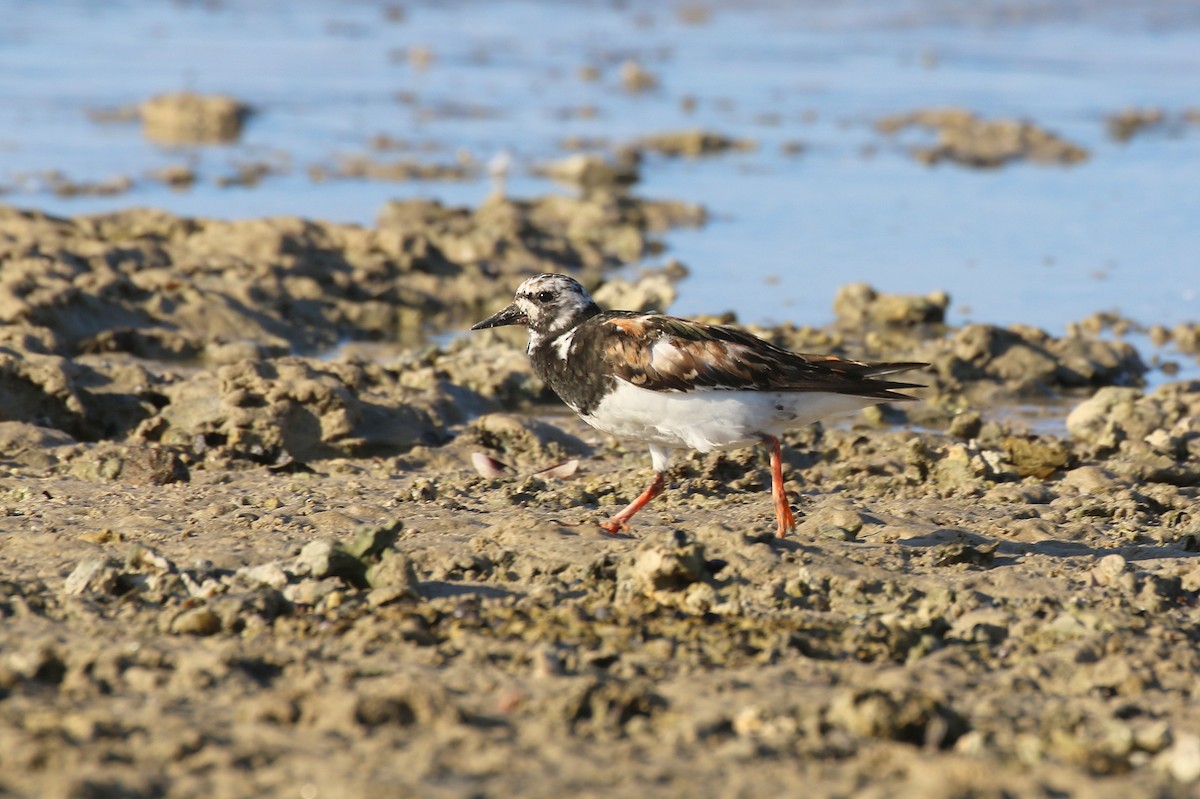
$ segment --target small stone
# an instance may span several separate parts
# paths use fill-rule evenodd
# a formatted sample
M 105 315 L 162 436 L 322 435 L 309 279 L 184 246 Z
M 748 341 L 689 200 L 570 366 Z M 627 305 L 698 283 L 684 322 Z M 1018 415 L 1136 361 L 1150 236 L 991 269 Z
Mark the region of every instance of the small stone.
M 112 593 L 117 584 L 119 574 L 110 561 L 104 558 L 82 560 L 66 579 L 64 586 L 64 592 L 68 595 L 79 595 L 90 591 L 98 593 Z
M 835 505 L 821 508 L 809 516 L 797 529 L 800 534 L 846 541 L 854 540 L 864 525 L 864 517 L 853 508 L 843 505 Z
M 543 678 L 565 674 L 565 668 L 561 657 L 553 647 L 546 645 L 535 647 L 531 655 L 532 671 L 535 677 Z
M 1171 732 L 1170 725 L 1164 720 L 1157 720 L 1136 728 L 1134 732 L 1134 744 L 1139 750 L 1155 754 L 1167 748 L 1171 742 Z
M 930 564 L 935 567 L 944 567 L 959 564 L 968 564 L 978 566 L 985 566 L 992 563 L 998 542 L 984 543 L 950 542 L 936 546 L 930 550 L 927 556 Z
M 342 588 L 343 583 L 335 578 L 321 580 L 305 579 L 298 583 L 286 586 L 282 591 L 284 598 L 293 603 L 300 605 L 315 606 L 323 599 Z
M 630 59 L 622 63 L 620 67 L 621 82 L 626 91 L 637 93 L 654 90 L 658 87 L 658 80 L 653 74 L 646 70 L 636 61 Z
M 941 291 L 922 297 L 914 296 L 881 294 L 867 283 L 853 283 L 840 286 L 834 300 L 834 310 L 841 324 L 857 326 L 867 322 L 884 325 L 911 326 L 928 323 L 939 323 L 944 321 L 946 310 L 950 303 L 949 295 Z
M 1111 473 L 1099 467 L 1089 465 L 1079 467 L 1065 473 L 1061 481 L 1063 485 L 1074 487 L 1082 494 L 1106 494 L 1116 489 L 1119 485 Z
M 536 172 L 557 181 L 576 184 L 588 188 L 603 186 L 621 186 L 635 183 L 638 179 L 637 164 L 631 162 L 614 164 L 597 155 L 582 153 L 578 153 L 561 160 L 546 164 L 537 168 Z
M 242 581 L 252 586 L 264 585 L 281 590 L 288 582 L 288 575 L 277 562 L 271 562 L 250 567 L 243 567 L 236 572 L 236 576 Z
M 703 547 L 689 535 L 679 530 L 664 539 L 651 539 L 642 544 L 618 577 L 618 591 L 627 595 L 647 597 L 678 606 L 686 597 L 678 595 L 691 585 L 703 579 L 706 573 Z
M 329 577 L 339 577 L 356 586 L 362 587 L 365 583 L 365 565 L 335 542 L 327 540 L 318 540 L 305 545 L 296 559 L 292 571 L 299 576 L 306 576 L 319 580 Z
M 966 612 L 954 621 L 947 638 L 969 643 L 985 643 L 994 646 L 1008 638 L 1011 619 L 1004 611 L 993 608 L 985 608 Z
M 1094 578 L 1099 585 L 1106 586 L 1113 584 L 1116 580 L 1125 570 L 1127 566 L 1127 560 L 1119 554 L 1110 554 L 1100 559 L 1092 571 Z
M 668 277 L 661 273 L 653 273 L 633 282 L 617 279 L 606 282 L 595 291 L 594 299 L 604 307 L 614 307 L 637 311 L 665 311 L 676 299 L 677 289 Z
M 1113 440 L 1114 433 L 1112 429 L 1114 417 L 1122 406 L 1131 407 L 1135 401 L 1142 397 L 1142 393 L 1139 389 L 1111 386 L 1106 386 L 1097 391 L 1093 396 L 1077 405 L 1068 415 L 1066 421 L 1067 429 L 1073 437 L 1086 442 L 1106 446 L 1114 446 L 1120 440 Z
M 1004 451 L 1008 461 L 1012 463 L 1019 477 L 1034 477 L 1044 479 L 1070 464 L 1073 459 L 1071 448 L 1063 443 L 1052 439 L 1033 436 L 1027 437 L 1009 436 L 1000 440 L 1000 445 Z
M 418 578 L 411 559 L 407 555 L 390 551 L 385 553 L 381 561 L 367 570 L 366 575 L 367 582 L 373 589 L 386 588 L 393 589 L 396 593 L 397 598 L 402 596 L 414 599 L 420 599 Z
M 172 621 L 170 629 L 172 633 L 202 636 L 213 635 L 221 630 L 221 622 L 217 615 L 206 607 L 197 607 L 183 612 Z
M 978 437 L 982 426 L 982 418 L 980 413 L 976 411 L 966 411 L 956 414 L 951 420 L 948 431 L 950 435 L 960 439 L 967 440 Z
M 1173 745 L 1159 756 L 1167 772 L 1177 781 L 1185 784 L 1189 784 L 1200 780 L 1200 737 L 1190 734 L 1183 734 L 1178 737 Z
M 403 523 L 397 519 L 391 522 L 379 525 L 364 525 L 357 530 L 351 542 L 344 547 L 346 552 L 358 559 L 362 559 L 378 557 L 395 544 L 398 537 L 403 528 Z
M 1150 448 L 1159 453 L 1170 456 L 1175 459 L 1181 459 L 1186 456 L 1186 445 L 1183 439 L 1173 435 L 1166 430 L 1160 428 L 1153 431 L 1145 437 L 1144 441 Z

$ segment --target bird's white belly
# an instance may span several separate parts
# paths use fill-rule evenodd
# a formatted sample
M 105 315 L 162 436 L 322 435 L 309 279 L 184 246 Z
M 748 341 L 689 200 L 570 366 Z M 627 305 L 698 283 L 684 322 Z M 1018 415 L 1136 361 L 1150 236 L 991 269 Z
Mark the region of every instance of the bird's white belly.
M 616 389 L 602 400 L 592 414 L 581 416 L 589 425 L 612 435 L 667 447 L 688 447 L 702 452 L 742 446 L 759 441 L 763 435 L 779 436 L 785 430 L 801 427 L 829 416 L 850 413 L 883 400 L 826 392 L 776 392 L 704 389 L 687 392 L 664 392 L 648 390 L 618 379 Z

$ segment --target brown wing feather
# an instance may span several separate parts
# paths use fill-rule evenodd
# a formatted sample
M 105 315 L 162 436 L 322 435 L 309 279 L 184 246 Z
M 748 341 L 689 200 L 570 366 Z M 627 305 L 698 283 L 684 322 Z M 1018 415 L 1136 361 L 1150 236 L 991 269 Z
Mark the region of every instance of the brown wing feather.
M 922 387 L 918 384 L 880 379 L 875 377 L 927 366 L 922 363 L 864 363 L 826 355 L 807 355 L 782 349 L 736 328 L 698 323 L 666 316 L 630 314 L 607 318 L 601 323 L 609 328 L 605 361 L 618 376 L 633 384 L 655 391 L 687 391 L 696 388 L 834 392 L 893 400 L 914 399 L 895 390 Z

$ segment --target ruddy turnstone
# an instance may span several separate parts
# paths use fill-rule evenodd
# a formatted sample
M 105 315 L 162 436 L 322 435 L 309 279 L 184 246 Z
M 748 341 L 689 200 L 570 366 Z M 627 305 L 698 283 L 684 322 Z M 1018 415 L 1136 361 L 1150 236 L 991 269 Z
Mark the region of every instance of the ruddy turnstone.
M 921 363 L 864 363 L 831 356 L 793 353 L 732 327 L 700 323 L 654 313 L 601 310 L 581 284 L 564 274 L 540 274 L 522 282 L 511 305 L 473 326 L 472 330 L 522 324 L 529 330 L 528 354 L 537 375 L 589 425 L 619 438 L 647 443 L 655 475 L 643 493 L 601 526 L 610 533 L 625 529 L 630 518 L 662 491 L 673 448 L 685 447 L 705 452 L 763 442 L 769 449 L 777 535 L 783 537 L 796 526 L 784 489 L 779 435 L 786 430 L 879 403 L 916 399 L 896 391 L 922 386 L 880 378 L 928 365 Z

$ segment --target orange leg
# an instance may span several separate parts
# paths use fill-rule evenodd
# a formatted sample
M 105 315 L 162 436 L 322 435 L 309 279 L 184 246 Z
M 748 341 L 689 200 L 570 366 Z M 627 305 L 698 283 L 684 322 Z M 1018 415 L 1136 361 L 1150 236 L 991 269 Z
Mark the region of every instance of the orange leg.
M 777 522 L 777 537 L 784 537 L 795 529 L 796 523 L 785 493 L 782 466 L 782 456 L 780 440 L 771 436 L 764 436 L 763 442 L 770 448 L 770 461 L 772 480 L 772 494 Z
M 600 526 L 609 533 L 615 534 L 620 531 L 628 529 L 627 522 L 640 510 L 663 491 L 665 480 L 664 472 L 656 471 L 653 479 L 648 487 L 644 490 L 642 494 L 621 511 L 606 522 L 602 522 Z

